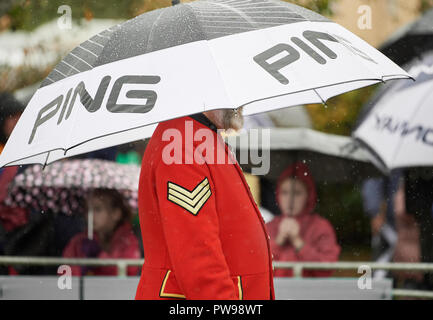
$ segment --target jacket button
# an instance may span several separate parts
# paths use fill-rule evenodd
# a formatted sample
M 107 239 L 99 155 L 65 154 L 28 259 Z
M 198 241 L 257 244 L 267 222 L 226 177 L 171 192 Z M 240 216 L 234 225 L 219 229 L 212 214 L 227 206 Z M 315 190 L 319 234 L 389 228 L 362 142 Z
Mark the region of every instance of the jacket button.
M 268 240 L 270 240 L 271 239 L 269 235 L 268 236 Z

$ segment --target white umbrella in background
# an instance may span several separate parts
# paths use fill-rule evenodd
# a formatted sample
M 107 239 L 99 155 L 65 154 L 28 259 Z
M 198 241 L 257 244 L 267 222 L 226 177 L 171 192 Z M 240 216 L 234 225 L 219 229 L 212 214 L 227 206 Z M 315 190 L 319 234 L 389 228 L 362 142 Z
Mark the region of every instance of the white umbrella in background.
M 257 135 L 251 130 L 236 136 L 230 136 L 226 138 L 232 149 L 237 150 L 238 159 L 243 169 L 248 172 L 255 168 L 264 168 L 267 164 L 263 162 L 270 160 L 269 171 L 266 175 L 267 179 L 275 181 L 288 165 L 301 161 L 308 165 L 315 180 L 319 182 L 356 181 L 366 177 L 381 175 L 372 162 L 373 158 L 368 151 L 360 147 L 354 139 L 350 137 L 325 133 L 307 128 L 275 128 L 267 129 L 263 128 L 257 130 L 269 130 L 269 139 L 257 139 Z M 251 151 L 262 151 L 259 164 L 254 164 L 251 158 Z M 267 149 L 270 153 L 269 160 L 266 155 Z M 244 152 L 244 159 L 241 153 Z M 258 136 L 265 136 L 260 134 Z
M 407 73 L 374 48 L 341 26 L 311 11 L 283 1 L 267 0 L 199 0 L 149 12 L 99 33 L 76 48 L 61 61 L 42 83 L 19 120 L 0 157 L 0 166 L 34 163 L 48 164 L 59 159 L 149 137 L 159 122 L 208 110 L 244 107 L 244 114 L 248 115 L 296 105 L 325 102 L 331 97 L 362 87 L 393 79 L 410 78 Z
M 254 128 L 270 128 L 275 127 L 290 128 L 297 127 L 308 128 L 312 128 L 312 121 L 305 107 L 306 106 L 293 106 L 293 107 L 281 109 L 263 113 L 256 114 L 244 117 L 244 127 L 246 130 Z
M 420 60 L 416 59 L 409 66 L 409 73 L 414 76 L 417 82 L 396 83 L 388 88 L 375 103 L 367 115 L 352 135 L 368 148 L 375 157 L 379 166 L 384 171 L 405 167 L 412 167 L 433 166 L 433 51 L 424 54 Z

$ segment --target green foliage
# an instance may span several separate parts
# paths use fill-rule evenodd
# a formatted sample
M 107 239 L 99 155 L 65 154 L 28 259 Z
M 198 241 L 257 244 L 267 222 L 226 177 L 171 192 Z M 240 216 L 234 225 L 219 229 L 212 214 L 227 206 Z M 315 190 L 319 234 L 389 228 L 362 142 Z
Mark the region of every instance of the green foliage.
M 376 85 L 349 92 L 330 99 L 325 106 L 321 104 L 320 105 L 316 104 L 306 106 L 308 112 L 312 120 L 315 129 L 321 131 L 334 134 L 345 135 L 350 135 L 351 132 L 354 126 L 359 113 L 363 106 L 371 97 L 377 87 Z
M 39 26 L 60 16 L 57 12 L 58 8 L 62 5 L 67 5 L 71 7 L 72 11 L 72 18 L 78 23 L 82 18 L 89 19 L 93 18 L 128 19 L 147 11 L 169 6 L 171 5 L 171 0 L 106 0 L 102 1 L 90 0 L 10 0 L 6 14 L 11 18 L 10 28 L 14 30 L 32 30 Z M 319 13 L 329 15 L 331 14 L 330 3 L 337 0 L 293 0 L 289 2 L 301 5 Z
M 67 5 L 71 7 L 72 13 L 72 19 L 77 22 L 81 21 L 83 18 L 88 19 L 96 18 L 119 19 L 127 19 L 135 16 L 145 10 L 145 11 L 165 6 L 170 5 L 170 0 L 154 0 L 150 1 L 136 0 L 106 0 L 102 1 L 88 0 L 15 0 L 7 13 L 11 20 L 10 28 L 14 30 L 18 29 L 27 30 L 32 30 L 37 27 L 60 16 L 57 12 L 58 8 L 62 5 Z
M 316 210 L 319 214 L 329 220 L 335 229 L 339 243 L 344 245 L 343 249 L 356 245 L 359 246 L 369 246 L 370 242 L 370 225 L 369 218 L 364 214 L 363 209 L 361 194 L 358 186 L 351 183 L 337 183 L 329 184 L 323 183 L 317 185 L 318 195 L 318 202 Z
M 43 68 L 33 66 L 26 64 L 24 64 L 18 67 L 13 67 L 6 65 L 0 65 L 0 92 L 7 91 L 12 92 L 20 88 L 23 88 L 34 84 L 43 80 L 52 70 L 53 66 L 47 66 Z M 56 60 L 60 62 L 60 57 Z
M 331 16 L 333 12 L 332 13 L 332 8 L 331 3 L 338 1 L 336 0 L 284 0 L 284 1 L 293 3 L 302 6 L 320 14 L 328 16 Z
M 432 8 L 433 8 L 433 0 L 421 0 L 421 6 L 420 11 L 423 12 L 428 10 Z

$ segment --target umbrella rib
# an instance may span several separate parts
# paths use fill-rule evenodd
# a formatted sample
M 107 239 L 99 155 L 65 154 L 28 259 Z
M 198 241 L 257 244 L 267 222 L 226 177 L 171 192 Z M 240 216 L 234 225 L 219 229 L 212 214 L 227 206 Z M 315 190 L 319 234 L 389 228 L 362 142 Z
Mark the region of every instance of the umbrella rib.
M 258 28 L 255 26 L 256 24 L 251 18 L 246 15 L 240 10 L 228 4 L 216 3 L 209 3 L 211 4 L 219 7 L 226 8 L 233 12 L 237 14 L 247 22 L 251 25 L 252 28 Z
M 44 170 L 47 164 L 50 152 L 50 150 L 47 154 L 44 165 L 43 166 L 42 170 Z
M 367 79 L 358 79 L 354 80 L 344 81 L 338 83 L 334 83 L 329 85 L 325 85 L 318 87 L 314 88 L 310 88 L 293 92 L 281 94 L 264 98 L 260 99 L 253 100 L 239 106 L 240 107 L 244 107 L 252 103 L 269 99 L 283 96 L 293 94 L 295 94 L 312 90 L 330 87 L 338 85 L 351 83 L 361 81 L 373 81 L 382 82 L 382 78 L 371 78 Z M 407 80 L 407 75 L 401 75 L 402 78 L 406 78 Z
M 326 102 L 322 97 L 317 91 L 316 89 L 312 89 L 322 102 L 323 105 L 326 106 L 327 106 L 327 103 Z
M 154 28 L 158 21 L 161 17 L 164 12 L 162 9 L 160 13 L 153 23 L 151 29 L 149 33 L 149 36 L 146 44 L 146 48 L 145 52 L 149 52 L 148 48 L 152 38 L 154 30 Z
M 26 160 L 27 159 L 44 154 L 48 152 L 50 152 L 58 150 L 66 150 L 63 148 L 53 148 L 55 149 L 48 150 L 27 156 L 11 161 L 3 165 L 2 168 L 12 164 L 18 161 Z M 41 164 L 42 166 L 42 163 L 38 162 L 33 162 L 33 164 Z

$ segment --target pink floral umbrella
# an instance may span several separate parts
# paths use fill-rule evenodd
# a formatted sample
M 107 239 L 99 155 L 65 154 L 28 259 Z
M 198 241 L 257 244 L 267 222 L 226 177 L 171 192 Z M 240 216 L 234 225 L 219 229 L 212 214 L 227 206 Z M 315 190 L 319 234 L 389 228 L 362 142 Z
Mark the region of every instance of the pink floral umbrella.
M 10 186 L 8 195 L 3 202 L 8 206 L 30 208 L 40 211 L 46 211 L 61 212 L 68 215 L 85 212 L 85 199 L 91 189 L 105 188 L 118 190 L 133 209 L 137 209 L 138 184 L 140 171 L 140 167 L 132 164 L 121 164 L 111 161 L 95 159 L 76 159 L 59 161 L 43 169 L 41 165 L 34 165 L 29 167 L 23 172 L 15 177 Z

